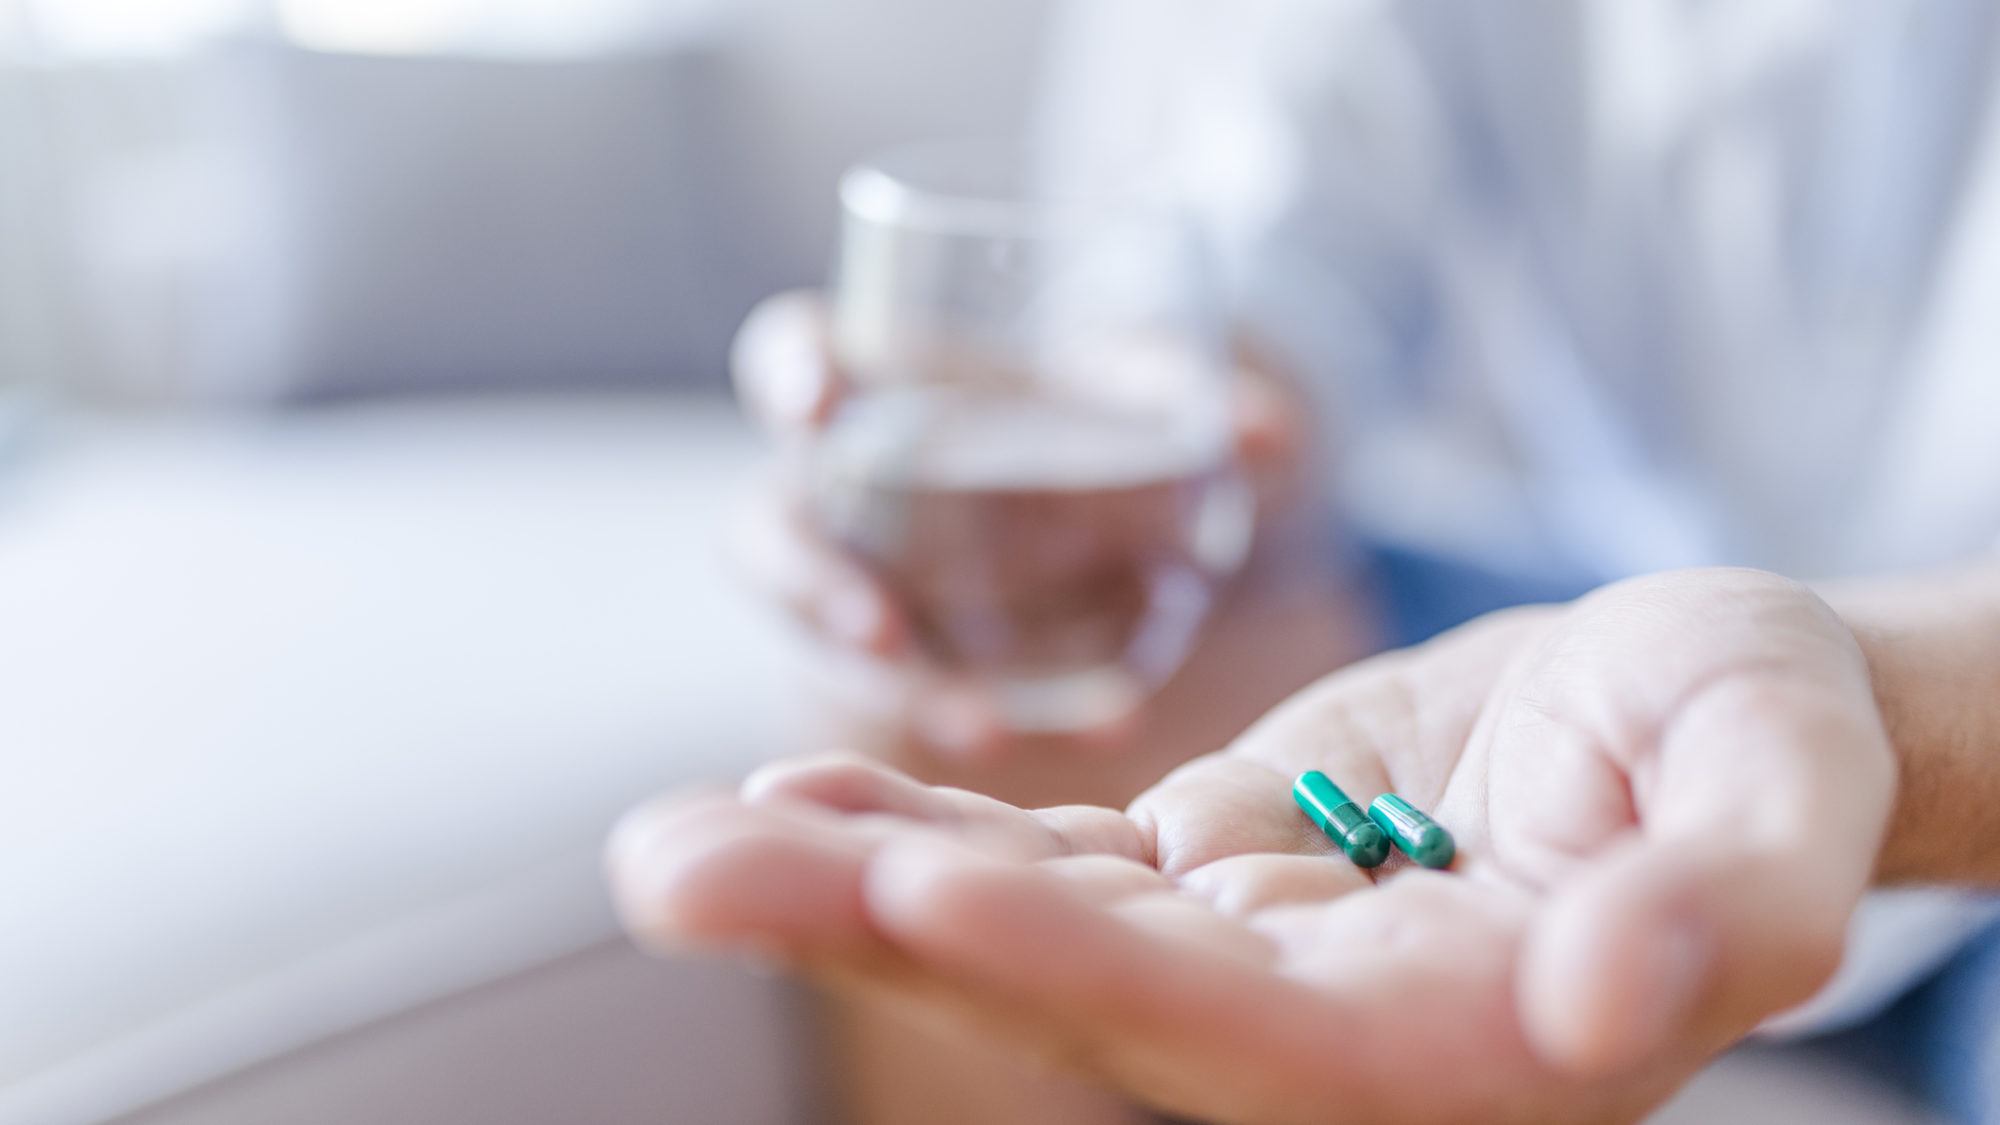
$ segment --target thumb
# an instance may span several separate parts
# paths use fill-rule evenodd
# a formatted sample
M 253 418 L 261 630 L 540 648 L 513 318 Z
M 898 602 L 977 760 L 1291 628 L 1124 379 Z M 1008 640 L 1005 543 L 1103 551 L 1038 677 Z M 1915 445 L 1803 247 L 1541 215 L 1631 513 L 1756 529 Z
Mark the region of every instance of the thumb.
M 1559 1069 L 1583 1075 L 1610 1074 L 1683 1047 L 1705 1055 L 1742 1036 L 1765 1016 L 1807 1000 L 1838 965 L 1851 899 L 1796 877 L 1796 866 L 1770 857 L 1746 858 L 1722 850 L 1678 851 L 1636 843 L 1618 855 L 1600 862 L 1557 898 L 1530 935 L 1520 966 L 1519 997 L 1523 1027 L 1539 1056 Z
M 739 329 L 731 348 L 730 367 L 736 391 L 746 413 L 764 430 L 782 438 L 795 438 L 821 427 L 831 415 L 846 387 L 833 361 L 827 310 L 821 295 L 811 291 L 792 291 L 769 297 L 753 309 Z
M 1838 967 L 1848 921 L 1872 872 L 1895 782 L 1887 741 L 1866 686 L 1817 678 L 1760 672 L 1714 682 L 1671 715 L 1658 746 L 1658 776 L 1637 798 L 1641 829 L 1594 861 L 1556 895 L 1526 937 L 1517 982 L 1521 1024 L 1532 1046 L 1549 1064 L 1575 1074 L 1608 1074 L 1675 1051 L 1712 1053 L 1750 1031 L 1765 1017 L 1807 1000 Z
M 1256 367 L 1239 367 L 1232 388 L 1231 418 L 1235 450 L 1253 488 L 1260 512 L 1266 515 L 1287 508 L 1301 497 L 1302 481 L 1307 471 L 1309 411 L 1298 389 Z

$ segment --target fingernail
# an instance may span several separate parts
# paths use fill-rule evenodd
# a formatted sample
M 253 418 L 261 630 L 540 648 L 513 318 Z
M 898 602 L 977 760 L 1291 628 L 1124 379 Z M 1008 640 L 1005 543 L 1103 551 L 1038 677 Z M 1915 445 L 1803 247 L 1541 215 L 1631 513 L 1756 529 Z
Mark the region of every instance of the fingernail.
M 655 955 L 672 956 L 703 951 L 666 907 L 669 896 L 666 889 L 671 887 L 677 873 L 656 854 L 628 854 L 614 859 L 610 876 L 612 902 L 622 926 L 637 943 Z
M 1136 744 L 1141 727 L 1141 711 L 1136 705 L 1131 709 L 1077 732 L 1077 744 L 1092 751 L 1108 754 L 1122 754 Z
M 605 872 L 611 891 L 611 899 L 622 924 L 635 941 L 658 956 L 712 951 L 722 947 L 690 932 L 676 907 L 679 886 L 687 873 L 701 861 L 703 853 L 684 847 L 673 806 L 654 804 L 628 812 L 615 827 L 605 850 Z
M 775 420 L 790 426 L 803 425 L 813 420 L 820 408 L 825 392 L 825 376 L 818 357 L 808 346 L 788 344 L 769 356 L 769 375 L 763 389 L 764 404 Z
M 614 877 L 637 861 L 655 845 L 662 835 L 661 819 L 651 808 L 642 806 L 625 812 L 615 823 L 607 839 L 603 854 L 606 873 Z
M 970 755 L 981 747 L 991 730 L 986 711 L 979 701 L 961 692 L 941 691 L 924 700 L 918 709 L 917 726 L 924 739 L 935 749 L 959 755 Z
M 856 648 L 871 648 L 883 629 L 884 615 L 879 599 L 864 587 L 851 586 L 837 591 L 827 599 L 823 613 L 823 621 L 829 634 L 844 645 Z

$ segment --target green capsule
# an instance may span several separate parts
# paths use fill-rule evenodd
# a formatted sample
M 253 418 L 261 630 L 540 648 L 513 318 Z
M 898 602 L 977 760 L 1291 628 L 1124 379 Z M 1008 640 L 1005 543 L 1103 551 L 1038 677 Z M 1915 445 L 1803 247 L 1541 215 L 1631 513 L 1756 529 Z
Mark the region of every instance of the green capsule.
M 1321 771 L 1313 770 L 1300 775 L 1293 788 L 1294 800 L 1307 814 L 1341 849 L 1353 863 L 1364 868 L 1373 868 L 1384 862 L 1389 854 L 1389 841 L 1352 800 Z
M 1431 868 L 1444 868 L 1450 866 L 1455 854 L 1455 843 L 1449 832 L 1424 813 L 1394 793 L 1384 793 L 1376 798 L 1369 807 L 1368 815 L 1394 842 L 1402 850 L 1420 865 Z

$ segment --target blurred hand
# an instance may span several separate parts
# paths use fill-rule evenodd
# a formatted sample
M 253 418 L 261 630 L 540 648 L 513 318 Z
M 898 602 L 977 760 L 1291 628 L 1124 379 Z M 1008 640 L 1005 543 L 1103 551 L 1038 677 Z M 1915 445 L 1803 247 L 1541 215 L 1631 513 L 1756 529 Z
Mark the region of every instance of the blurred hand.
M 1139 714 L 1076 736 L 1021 736 L 1004 730 L 979 683 L 928 665 L 912 650 L 907 623 L 891 595 L 860 565 L 819 535 L 793 483 L 774 471 L 749 506 L 738 540 L 741 567 L 762 591 L 833 650 L 821 691 L 827 737 L 932 777 L 980 778 L 981 787 L 1016 794 L 1059 791 L 1124 798 L 1168 767 L 1224 740 L 1289 691 L 1373 646 L 1364 616 L 1346 604 L 1322 557 L 1325 547 L 1307 483 L 1305 413 L 1290 387 L 1248 369 L 1236 381 L 1235 429 L 1239 453 L 1257 492 L 1259 540 L 1244 571 L 1220 597 L 1200 644 L 1178 676 Z M 824 306 L 816 293 L 800 292 L 771 297 L 747 317 L 733 349 L 732 368 L 743 407 L 781 450 L 809 438 L 829 418 L 847 387 L 831 359 Z M 1118 778 L 1098 786 L 1055 765 L 1079 753 Z M 1142 748 L 1144 761 L 1120 762 L 1102 751 Z M 1058 782 L 1044 765 L 1067 775 Z
M 1830 973 L 1882 842 L 1897 776 L 1862 654 L 1842 621 L 1804 587 L 1763 573 L 1715 569 L 1614 584 L 1570 606 L 1495 614 L 1426 645 L 1354 665 L 1300 694 L 1223 751 L 1191 761 L 1120 811 L 1080 805 L 1027 811 L 960 790 L 930 788 L 862 759 L 808 759 L 764 769 L 736 797 L 671 800 L 633 814 L 614 837 L 609 863 L 627 925 L 650 944 L 755 950 L 814 975 L 1016 1043 L 1168 1111 L 1225 1122 L 1605 1120 L 1636 1117 L 1765 1016 L 1804 1000 Z M 1417 870 L 1398 858 L 1372 876 L 1343 859 L 1291 803 L 1289 785 L 1306 768 L 1321 768 L 1361 802 L 1393 787 L 1455 832 L 1460 855 L 1452 872 Z

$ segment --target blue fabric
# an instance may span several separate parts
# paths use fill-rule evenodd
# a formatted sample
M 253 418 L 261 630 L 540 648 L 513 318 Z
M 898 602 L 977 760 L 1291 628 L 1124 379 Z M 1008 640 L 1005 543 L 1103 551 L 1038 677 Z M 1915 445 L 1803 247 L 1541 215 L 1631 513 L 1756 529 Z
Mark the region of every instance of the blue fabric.
M 1859 1028 L 1830 1038 L 1827 1043 L 1843 1056 L 1886 1079 L 1952 1120 L 1973 1123 L 2000 1122 L 2000 1003 L 2000 923 L 1981 933 L 1935 974 L 1873 1020 Z
M 1391 643 L 1400 646 L 1419 642 L 1485 613 L 1517 605 L 1571 600 L 1602 583 L 1602 579 L 1583 575 L 1556 576 L 1509 574 L 1473 564 L 1386 545 L 1367 548 L 1370 570 L 1389 622 Z

